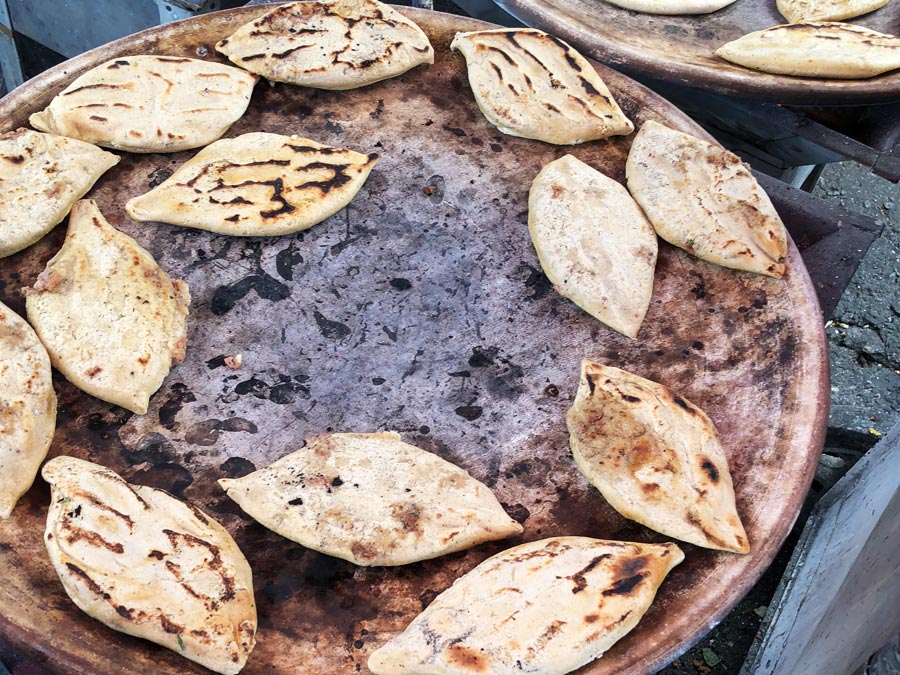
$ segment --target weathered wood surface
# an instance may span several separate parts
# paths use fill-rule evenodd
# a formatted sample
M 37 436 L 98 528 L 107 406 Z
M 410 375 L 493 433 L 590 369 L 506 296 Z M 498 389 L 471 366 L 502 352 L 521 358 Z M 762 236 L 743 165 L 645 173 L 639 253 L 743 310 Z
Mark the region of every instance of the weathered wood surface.
M 742 671 L 742 675 L 846 675 L 865 663 L 866 659 L 900 633 L 900 473 L 900 427 L 899 423 L 843 477 L 817 504 L 808 522 L 766 621 L 768 625 L 763 641 Z

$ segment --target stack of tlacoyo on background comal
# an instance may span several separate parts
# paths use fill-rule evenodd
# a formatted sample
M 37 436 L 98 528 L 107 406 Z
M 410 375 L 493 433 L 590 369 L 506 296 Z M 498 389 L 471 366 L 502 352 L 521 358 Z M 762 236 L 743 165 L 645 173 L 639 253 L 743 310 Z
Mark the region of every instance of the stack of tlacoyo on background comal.
M 167 373 L 186 357 L 190 294 L 185 283 L 170 279 L 149 253 L 106 221 L 93 201 L 81 199 L 119 157 L 94 146 L 135 153 L 202 149 L 161 184 L 124 205 L 130 217 L 240 236 L 279 236 L 311 227 L 345 207 L 360 189 L 379 157 L 302 138 L 259 132 L 218 140 L 245 111 L 258 78 L 335 90 L 364 86 L 434 61 L 429 39 L 413 22 L 376 0 L 329 0 L 283 4 L 220 40 L 216 47 L 240 68 L 188 58 L 146 55 L 117 58 L 79 76 L 30 122 L 43 133 L 22 129 L 0 139 L 0 249 L 7 256 L 33 244 L 69 214 L 66 242 L 26 292 L 27 323 L 1 304 L 0 515 L 7 517 L 32 482 L 51 445 L 57 409 L 49 365 L 90 395 L 143 415 Z M 787 235 L 769 200 L 740 160 L 720 147 L 650 121 L 634 137 L 627 165 L 627 188 L 569 154 L 544 166 L 530 187 L 529 230 L 545 273 L 559 293 L 614 330 L 637 339 L 652 296 L 658 236 L 709 262 L 778 279 L 786 271 Z M 63 455 L 44 464 L 42 476 L 53 486 L 44 542 L 67 593 L 80 608 L 112 628 L 154 641 L 222 674 L 241 671 L 255 644 L 257 620 L 250 566 L 227 531 L 201 510 L 158 489 L 130 484 L 106 467 Z M 402 632 L 371 654 L 372 673 L 567 673 L 600 656 L 640 621 L 668 572 L 685 558 L 678 546 L 559 536 L 520 544 L 487 559 L 443 592 Z M 359 565 L 404 565 L 523 533 L 490 490 L 459 467 L 385 432 L 321 434 L 270 466 L 220 485 L 249 515 L 284 537 Z M 667 536 L 723 552 L 746 553 L 751 549 L 738 512 L 727 461 L 709 416 L 677 392 L 611 365 L 584 360 L 574 404 L 567 415 L 573 463 L 619 513 Z M 540 31 L 524 29 L 459 33 L 451 46 L 465 56 L 472 92 L 484 116 L 504 133 L 566 146 L 635 131 L 592 66 L 569 45 Z

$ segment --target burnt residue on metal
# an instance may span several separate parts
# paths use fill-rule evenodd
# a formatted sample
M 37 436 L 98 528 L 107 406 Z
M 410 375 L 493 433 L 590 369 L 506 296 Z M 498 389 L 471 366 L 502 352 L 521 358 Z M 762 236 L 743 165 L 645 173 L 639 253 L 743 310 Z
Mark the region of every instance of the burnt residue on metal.
M 185 403 L 191 403 L 196 401 L 196 398 L 186 385 L 182 383 L 176 382 L 171 385 L 169 391 L 169 395 L 166 400 L 160 407 L 158 412 L 158 416 L 160 424 L 167 429 L 172 429 L 176 423 L 175 420 L 178 413 L 182 408 Z
M 175 172 L 172 168 L 165 166 L 154 169 L 148 176 L 149 181 L 148 186 L 149 189 L 153 189 L 161 184 L 170 177 Z
M 229 478 L 240 478 L 256 471 L 256 467 L 253 463 L 246 459 L 241 457 L 229 457 L 220 467 L 221 471 Z
M 193 474 L 180 464 L 173 462 L 166 462 L 142 469 L 132 473 L 126 478 L 129 482 L 161 489 L 184 499 L 184 492 L 194 481 Z

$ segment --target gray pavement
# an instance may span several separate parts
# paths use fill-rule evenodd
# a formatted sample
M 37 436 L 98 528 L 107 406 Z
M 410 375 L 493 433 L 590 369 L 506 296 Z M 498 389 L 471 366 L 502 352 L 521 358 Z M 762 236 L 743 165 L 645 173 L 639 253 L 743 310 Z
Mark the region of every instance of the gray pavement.
M 879 178 L 855 163 L 847 162 L 827 166 L 814 191 L 816 195 L 878 220 L 884 224 L 884 232 L 871 246 L 826 327 L 831 361 L 831 413 L 829 425 L 830 429 L 871 436 L 871 444 L 900 420 L 900 186 Z

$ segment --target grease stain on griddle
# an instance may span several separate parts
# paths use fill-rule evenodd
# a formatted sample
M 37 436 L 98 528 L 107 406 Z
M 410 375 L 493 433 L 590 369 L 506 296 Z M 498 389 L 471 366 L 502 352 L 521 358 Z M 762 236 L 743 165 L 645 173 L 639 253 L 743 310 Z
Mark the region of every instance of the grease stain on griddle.
M 277 253 L 275 261 L 276 266 L 276 270 L 281 277 L 288 281 L 292 281 L 294 277 L 293 268 L 297 265 L 305 261 L 302 255 L 295 247 L 295 245 L 292 241 L 288 246 Z
M 293 404 L 298 398 L 305 399 L 310 398 L 310 389 L 306 384 L 309 380 L 309 376 L 305 374 L 300 374 L 292 376 L 285 374 L 276 374 L 274 383 L 270 384 L 263 379 L 261 374 L 253 374 L 248 378 L 237 383 L 234 387 L 233 391 L 236 396 L 249 396 L 281 405 Z
M 501 505 L 508 515 L 521 525 L 524 525 L 527 520 L 531 515 L 529 509 L 519 502 L 513 505 L 501 502 Z
M 227 477 L 234 479 L 243 477 L 256 471 L 256 467 L 254 463 L 242 457 L 230 457 L 221 464 L 219 468 L 225 473 Z
M 477 346 L 472 349 L 472 354 L 468 360 L 469 366 L 473 368 L 485 368 L 494 365 L 494 361 L 497 357 L 500 351 L 498 347 L 485 347 Z
M 240 417 L 233 417 L 225 420 L 209 419 L 196 423 L 185 435 L 185 441 L 190 445 L 213 446 L 219 438 L 219 432 L 243 432 L 253 434 L 258 432 L 258 426 L 250 421 Z
M 323 337 L 333 340 L 341 340 L 349 336 L 352 332 L 351 328 L 344 323 L 326 318 L 320 311 L 314 309 L 314 318 Z
M 707 292 L 704 279 L 700 278 L 696 284 L 690 289 L 690 291 L 698 301 L 706 298 Z
M 221 316 L 233 309 L 237 303 L 247 295 L 251 290 L 255 290 L 258 296 L 263 299 L 275 302 L 289 298 L 291 293 L 289 288 L 266 273 L 262 273 L 247 276 L 229 285 L 219 287 L 215 290 L 211 303 L 211 310 L 214 315 Z
M 483 413 L 483 409 L 481 406 L 473 405 L 458 406 L 454 411 L 454 412 L 461 417 L 469 421 L 473 421 L 481 417 Z
M 175 427 L 175 419 L 185 403 L 191 403 L 196 401 L 196 397 L 188 388 L 185 384 L 176 382 L 171 385 L 169 396 L 161 406 L 158 413 L 160 424 L 165 428 L 171 430 Z
M 392 278 L 389 282 L 390 286 L 395 289 L 401 291 L 409 290 L 412 286 L 412 283 L 408 279 L 399 277 L 397 278 Z
M 532 291 L 531 295 L 527 296 L 527 300 L 539 300 L 545 297 L 552 289 L 552 284 L 543 272 L 526 263 L 522 262 L 517 269 L 517 273 L 527 272 L 528 276 L 525 280 L 525 286 Z
M 144 485 L 164 490 L 180 498 L 184 498 L 184 491 L 194 482 L 191 473 L 184 467 L 174 462 L 170 462 L 150 467 L 146 467 L 136 472 L 129 478 L 128 482 Z
M 209 419 L 195 423 L 192 428 L 187 431 L 184 438 L 185 442 L 191 445 L 207 446 L 213 446 L 218 441 L 220 420 L 216 419 Z
M 534 458 L 520 460 L 511 465 L 504 473 L 504 477 L 508 480 L 515 480 L 528 487 L 538 487 L 544 485 L 546 481 L 546 477 L 551 473 L 552 467 L 550 463 L 545 460 L 536 457 Z
M 149 180 L 148 187 L 152 189 L 158 186 L 170 177 L 174 172 L 174 170 L 168 167 L 158 167 L 151 172 L 148 176 Z
M 152 467 L 164 465 L 174 459 L 177 455 L 173 445 L 167 438 L 158 432 L 150 432 L 140 437 L 134 450 L 123 446 L 120 450 L 120 455 L 125 462 L 132 466 L 146 464 Z
M 106 413 L 97 412 L 91 413 L 83 418 L 83 423 L 86 430 L 90 434 L 104 445 L 117 440 L 118 436 L 118 431 L 132 414 L 123 410 L 124 415 L 112 412 Z

